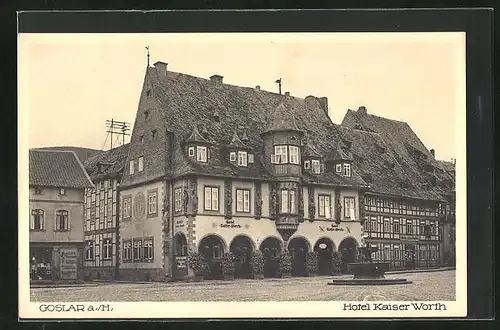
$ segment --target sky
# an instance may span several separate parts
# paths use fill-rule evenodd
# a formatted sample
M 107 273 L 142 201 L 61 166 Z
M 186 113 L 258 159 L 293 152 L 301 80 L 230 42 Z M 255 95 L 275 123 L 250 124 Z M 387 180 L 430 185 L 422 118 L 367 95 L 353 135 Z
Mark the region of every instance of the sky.
M 75 146 L 106 150 L 111 146 L 106 131 L 106 120 L 112 119 L 134 123 L 147 62 L 147 45 L 150 50 L 150 64 L 160 61 L 168 63 L 168 70 L 206 78 L 216 74 L 224 76 L 224 83 L 252 87 L 259 85 L 264 90 L 278 92 L 277 79 L 282 77 L 282 90 L 298 97 L 315 96 L 328 98 L 329 112 L 332 122 L 340 124 L 347 110 L 366 106 L 368 113 L 407 122 L 428 149 L 435 149 L 436 158 L 446 160 L 456 157 L 456 121 L 465 119 L 465 35 L 460 33 L 254 33 L 232 34 L 20 34 L 18 38 L 19 52 L 19 119 L 25 121 L 21 134 L 25 134 L 30 148 L 49 146 Z

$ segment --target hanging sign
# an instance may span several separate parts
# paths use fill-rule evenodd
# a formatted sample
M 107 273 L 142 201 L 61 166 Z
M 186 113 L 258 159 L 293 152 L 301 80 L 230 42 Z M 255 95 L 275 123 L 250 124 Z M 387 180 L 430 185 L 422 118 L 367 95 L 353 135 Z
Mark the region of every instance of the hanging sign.
M 319 248 L 322 249 L 324 249 L 328 246 L 324 243 L 320 243 L 322 244 L 319 244 Z

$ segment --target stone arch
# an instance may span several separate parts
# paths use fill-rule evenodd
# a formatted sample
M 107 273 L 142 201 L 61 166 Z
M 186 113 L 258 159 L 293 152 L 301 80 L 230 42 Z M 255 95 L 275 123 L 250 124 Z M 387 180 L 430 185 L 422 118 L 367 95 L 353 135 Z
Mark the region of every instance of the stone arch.
M 186 256 L 188 252 L 188 247 L 186 235 L 182 232 L 176 232 L 174 236 L 174 255 L 179 256 Z
M 356 262 L 357 256 L 357 249 L 359 246 L 359 244 L 355 238 L 351 236 L 347 236 L 342 239 L 338 247 L 338 251 L 340 255 L 342 263 L 341 264 L 341 271 L 344 273 L 348 273 L 347 266 L 348 263 Z
M 231 241 L 230 246 L 229 244 L 229 248 L 237 238 L 242 237 L 249 241 L 250 242 L 252 249 L 256 249 L 256 245 L 252 238 L 249 236 L 245 234 L 236 234 Z
M 282 251 L 284 247 L 284 245 L 283 241 L 279 236 L 273 235 L 268 235 L 263 238 L 259 245 L 259 247 L 260 251 L 262 247 L 264 242 L 269 239 L 275 239 L 279 242 L 279 246 Z
M 276 236 L 270 235 L 263 239 L 259 246 L 259 250 L 263 253 L 264 259 L 264 277 L 279 277 L 279 257 L 284 248 L 283 242 L 280 238 Z
M 251 263 L 252 253 L 255 249 L 255 244 L 252 239 L 248 236 L 243 234 L 239 234 L 234 237 L 230 243 L 229 250 L 234 254 L 236 258 L 235 265 L 235 278 L 252 278 L 252 268 Z
M 311 251 L 311 245 L 309 241 L 303 236 L 296 236 L 289 240 L 288 246 L 288 250 L 292 257 L 292 276 L 307 276 L 306 257 L 307 253 Z
M 286 247 L 290 248 L 290 244 L 293 240 L 297 239 L 301 239 L 302 240 L 306 243 L 308 250 L 309 251 L 311 251 L 312 247 L 310 242 L 306 237 L 301 235 L 299 235 L 291 237 L 289 241 L 288 242 L 288 246 Z
M 332 275 L 334 271 L 333 262 L 333 254 L 336 250 L 335 244 L 331 238 L 326 236 L 318 238 L 314 246 L 314 251 L 318 253 L 318 273 L 321 275 Z
M 222 278 L 221 263 L 222 257 L 227 250 L 227 245 L 223 238 L 216 234 L 207 234 L 200 239 L 198 246 L 198 250 L 203 256 L 208 265 L 209 271 L 207 278 L 212 279 L 217 279 Z

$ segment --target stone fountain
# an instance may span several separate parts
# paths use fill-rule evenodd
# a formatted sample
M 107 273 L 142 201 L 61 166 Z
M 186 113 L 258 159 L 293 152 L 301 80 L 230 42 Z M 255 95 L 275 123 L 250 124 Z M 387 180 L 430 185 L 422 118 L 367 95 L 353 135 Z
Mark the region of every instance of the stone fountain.
M 328 285 L 380 285 L 403 284 L 409 284 L 411 282 L 403 278 L 385 278 L 385 273 L 389 267 L 389 263 L 373 262 L 371 254 L 378 251 L 378 247 L 373 247 L 366 243 L 367 235 L 363 235 L 361 239 L 362 246 L 357 249 L 359 257 L 357 262 L 348 263 L 347 268 L 354 276 L 352 279 L 333 279 Z

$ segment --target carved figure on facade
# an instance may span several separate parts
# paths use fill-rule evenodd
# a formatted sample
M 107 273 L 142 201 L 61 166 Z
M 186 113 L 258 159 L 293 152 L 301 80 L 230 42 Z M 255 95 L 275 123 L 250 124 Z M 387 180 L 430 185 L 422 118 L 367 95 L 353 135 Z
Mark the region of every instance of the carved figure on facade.
M 257 182 L 255 186 L 255 217 L 256 219 L 260 219 L 262 215 L 262 207 L 263 201 L 262 203 L 261 188 L 261 183 L 259 182 Z
M 298 218 L 299 222 L 303 222 L 304 220 L 304 207 L 303 194 L 303 190 L 302 186 L 299 185 L 297 189 L 298 189 L 298 197 L 299 201 L 298 208 Z
M 232 217 L 232 180 L 230 179 L 226 179 L 224 185 L 225 205 L 225 218 L 227 219 L 231 219 Z
M 361 225 L 363 225 L 365 221 L 365 199 L 364 192 L 360 192 L 359 195 L 359 218 Z
M 340 196 L 340 190 L 336 189 L 335 192 L 335 222 L 338 224 L 340 224 L 341 220 L 341 216 L 342 208 Z
M 198 210 L 198 205 L 197 186 L 197 180 L 196 178 L 189 181 L 190 190 L 191 202 L 191 213 L 194 215 L 196 215 Z
M 186 186 L 183 186 L 183 209 L 184 215 L 187 215 L 188 209 L 188 204 L 189 198 L 187 188 Z
M 270 219 L 275 220 L 277 216 L 277 198 L 276 185 L 274 184 L 270 184 L 270 198 L 269 211 Z
M 315 216 L 315 205 L 314 192 L 314 188 L 310 186 L 308 189 L 308 214 L 311 221 L 314 220 Z

